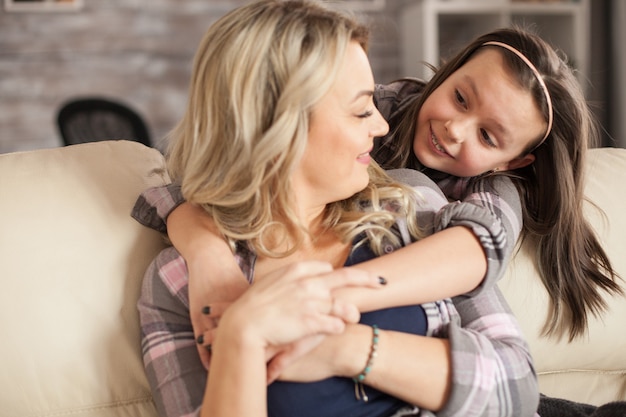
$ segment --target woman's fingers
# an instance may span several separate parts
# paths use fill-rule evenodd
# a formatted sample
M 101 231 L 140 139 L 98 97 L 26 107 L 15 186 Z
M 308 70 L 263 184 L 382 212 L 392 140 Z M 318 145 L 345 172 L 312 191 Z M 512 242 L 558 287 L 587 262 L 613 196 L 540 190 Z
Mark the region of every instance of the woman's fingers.
M 360 318 L 360 312 L 354 304 L 344 302 L 343 300 L 336 298 L 332 298 L 331 304 L 330 315 L 339 318 L 348 323 L 357 323 Z
M 249 337 L 257 337 L 268 347 L 282 346 L 314 334 L 334 334 L 343 332 L 346 323 L 358 322 L 360 315 L 354 304 L 333 297 L 333 289 L 355 286 L 378 287 L 382 285 L 378 277 L 368 272 L 354 268 L 345 268 L 334 270 L 329 263 L 314 261 L 305 261 L 292 264 L 273 272 L 254 282 L 244 294 L 234 303 L 211 303 L 208 316 L 215 319 L 220 319 L 220 328 L 226 322 L 226 326 L 234 326 Z

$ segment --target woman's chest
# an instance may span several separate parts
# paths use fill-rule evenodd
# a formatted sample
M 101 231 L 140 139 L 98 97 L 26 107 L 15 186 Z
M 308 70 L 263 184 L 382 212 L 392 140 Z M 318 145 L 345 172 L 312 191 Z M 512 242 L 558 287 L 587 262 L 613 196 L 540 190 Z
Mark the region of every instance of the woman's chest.
M 291 254 L 280 258 L 262 257 L 257 258 L 254 265 L 254 280 L 261 279 L 268 274 L 279 269 L 283 268 L 298 262 L 311 261 L 319 261 L 328 263 L 335 269 L 343 267 L 350 253 L 351 248 L 351 244 L 338 241 L 335 239 L 303 247 Z

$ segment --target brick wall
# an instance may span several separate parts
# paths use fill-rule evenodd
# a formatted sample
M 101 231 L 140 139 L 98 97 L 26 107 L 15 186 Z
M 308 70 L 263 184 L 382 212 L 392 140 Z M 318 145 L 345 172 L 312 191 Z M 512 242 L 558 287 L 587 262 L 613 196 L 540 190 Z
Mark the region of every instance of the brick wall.
M 84 8 L 78 12 L 10 13 L 0 9 L 0 153 L 55 147 L 62 145 L 56 126 L 56 113 L 63 102 L 75 96 L 102 95 L 124 101 L 143 115 L 159 148 L 163 148 L 163 137 L 180 117 L 185 106 L 191 61 L 197 45 L 208 26 L 226 11 L 246 1 L 239 0 L 84 0 Z M 388 81 L 398 76 L 398 35 L 394 15 L 398 1 L 389 0 L 384 11 L 363 15 L 372 22 L 373 37 L 370 54 L 375 77 L 380 81 Z

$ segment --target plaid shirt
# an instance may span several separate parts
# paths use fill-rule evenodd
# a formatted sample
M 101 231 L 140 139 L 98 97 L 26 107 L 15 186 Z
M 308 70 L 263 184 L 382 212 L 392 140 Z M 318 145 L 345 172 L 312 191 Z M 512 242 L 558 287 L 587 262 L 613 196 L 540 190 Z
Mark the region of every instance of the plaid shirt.
M 427 314 L 429 335 L 450 339 L 452 364 L 452 384 L 449 399 L 445 407 L 437 413 L 413 408 L 396 415 L 441 416 L 535 416 L 539 395 L 531 357 L 521 331 L 504 298 L 495 285 L 497 274 L 493 274 L 472 294 L 423 305 Z M 192 328 L 190 323 L 186 263 L 174 248 L 167 248 L 158 256 L 147 270 L 138 306 L 141 322 L 143 355 L 147 373 L 158 409 L 162 417 L 196 416 L 203 398 L 207 375 L 198 358 Z M 516 211 L 491 194 L 488 201 L 492 209 L 485 212 L 482 205 L 466 202 L 448 203 L 437 186 L 422 175 L 410 170 L 399 170 L 391 174 L 397 179 L 413 185 L 429 204 L 424 210 L 417 213 L 421 225 L 432 226 L 430 232 L 461 224 L 471 227 L 483 243 L 489 241 L 491 254 L 511 254 L 505 239 L 487 239 L 483 237 L 506 235 L 501 222 L 494 220 L 493 212 L 507 213 Z M 139 197 L 132 215 L 144 224 L 164 231 L 164 218 L 182 199 L 179 188 L 172 186 L 148 190 Z M 245 276 L 252 280 L 255 255 L 241 244 L 235 256 Z

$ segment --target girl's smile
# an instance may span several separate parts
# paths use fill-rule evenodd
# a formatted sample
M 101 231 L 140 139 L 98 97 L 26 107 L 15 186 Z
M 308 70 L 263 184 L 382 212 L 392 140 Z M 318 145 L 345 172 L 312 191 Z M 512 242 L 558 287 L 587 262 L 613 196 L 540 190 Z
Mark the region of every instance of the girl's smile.
M 443 156 L 445 156 L 452 157 L 439 142 L 436 137 L 432 130 L 431 131 L 431 144 L 433 145 L 434 151 L 435 153 L 439 153 Z

